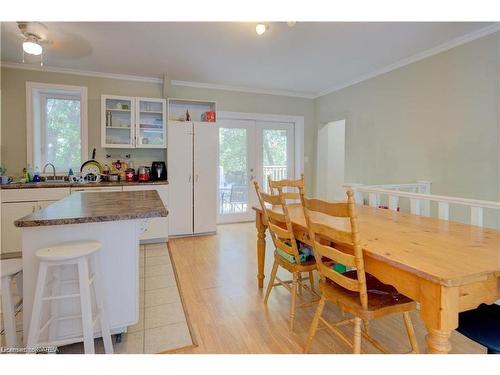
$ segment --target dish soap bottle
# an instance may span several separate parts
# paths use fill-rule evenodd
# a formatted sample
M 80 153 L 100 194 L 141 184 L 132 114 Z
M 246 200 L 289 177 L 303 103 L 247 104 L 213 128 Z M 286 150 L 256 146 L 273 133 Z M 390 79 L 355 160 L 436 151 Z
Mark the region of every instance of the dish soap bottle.
M 33 182 L 40 182 L 41 180 L 40 176 L 40 172 L 38 167 L 39 166 L 35 167 L 35 171 L 33 177 Z

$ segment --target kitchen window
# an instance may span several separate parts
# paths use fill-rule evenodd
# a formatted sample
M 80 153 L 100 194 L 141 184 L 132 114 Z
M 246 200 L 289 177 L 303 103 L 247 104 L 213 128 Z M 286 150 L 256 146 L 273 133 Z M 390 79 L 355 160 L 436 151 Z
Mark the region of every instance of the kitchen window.
M 56 167 L 56 172 L 66 174 L 71 167 L 75 172 L 79 170 L 80 166 L 88 157 L 87 110 L 87 87 L 56 85 L 31 82 L 27 82 L 26 86 L 27 92 L 27 163 L 33 168 L 42 169 L 45 164 L 51 163 Z

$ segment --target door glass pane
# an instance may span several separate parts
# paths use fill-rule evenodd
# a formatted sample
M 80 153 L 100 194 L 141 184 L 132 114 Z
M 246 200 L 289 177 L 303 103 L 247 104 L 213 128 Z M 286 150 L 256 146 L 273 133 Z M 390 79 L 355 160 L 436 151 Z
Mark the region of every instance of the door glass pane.
M 219 213 L 223 214 L 242 213 L 247 211 L 249 206 L 248 197 L 249 188 L 248 184 L 247 167 L 247 130 L 240 128 L 221 128 L 219 130 Z
M 132 103 L 130 100 L 118 99 L 106 99 L 106 143 L 108 144 L 127 145 L 132 143 L 132 131 L 131 126 L 132 122 L 131 113 Z
M 164 140 L 163 119 L 163 106 L 161 102 L 145 101 L 140 101 L 139 116 L 139 137 L 138 141 L 139 145 L 163 145 Z
M 263 169 L 261 185 L 268 192 L 269 189 L 267 180 L 269 175 L 272 180 L 279 180 L 286 179 L 288 175 L 287 144 L 288 141 L 287 136 L 287 130 L 271 129 L 263 129 L 262 134 L 262 151 Z

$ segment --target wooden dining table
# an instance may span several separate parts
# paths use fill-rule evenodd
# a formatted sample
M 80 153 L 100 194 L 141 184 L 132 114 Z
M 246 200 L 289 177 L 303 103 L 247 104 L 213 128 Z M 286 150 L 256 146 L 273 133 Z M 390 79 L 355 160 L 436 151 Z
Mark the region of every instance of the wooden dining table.
M 474 309 L 482 303 L 491 304 L 500 298 L 500 231 L 498 230 L 431 218 L 366 206 L 357 206 L 357 212 L 362 245 L 364 253 L 365 270 L 387 284 L 393 285 L 399 292 L 420 303 L 420 316 L 427 329 L 426 343 L 428 352 L 445 354 L 451 350 L 450 338 L 451 332 L 457 328 L 459 312 Z M 265 238 L 267 225 L 261 207 L 254 207 L 256 214 L 258 273 L 258 287 L 262 289 L 264 282 L 264 268 L 266 245 Z M 288 207 L 296 239 L 307 244 L 311 244 L 308 234 L 301 204 L 292 203 Z M 324 216 L 324 223 L 340 228 L 349 224 L 346 220 L 333 218 Z

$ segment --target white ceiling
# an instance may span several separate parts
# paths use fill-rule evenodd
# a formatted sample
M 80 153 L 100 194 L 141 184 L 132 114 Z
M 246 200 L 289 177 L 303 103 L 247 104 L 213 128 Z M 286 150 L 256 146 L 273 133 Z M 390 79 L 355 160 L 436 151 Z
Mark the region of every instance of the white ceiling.
M 269 90 L 282 90 L 309 95 L 314 95 L 346 84 L 424 52 L 489 27 L 493 23 L 431 23 L 427 22 L 397 23 L 324 23 L 298 22 L 292 29 L 285 23 L 271 23 L 269 31 L 262 36 L 256 35 L 254 23 L 203 23 L 155 22 L 145 23 L 103 22 L 99 23 L 69 22 L 58 23 L 47 22 L 50 43 L 45 50 L 44 61 L 47 66 L 120 74 L 160 77 L 166 72 L 170 79 Z M 21 40 L 16 23 L 6 21 L 1 28 L 1 57 L 4 62 L 22 62 Z M 37 64 L 37 59 L 31 59 L 28 63 Z

